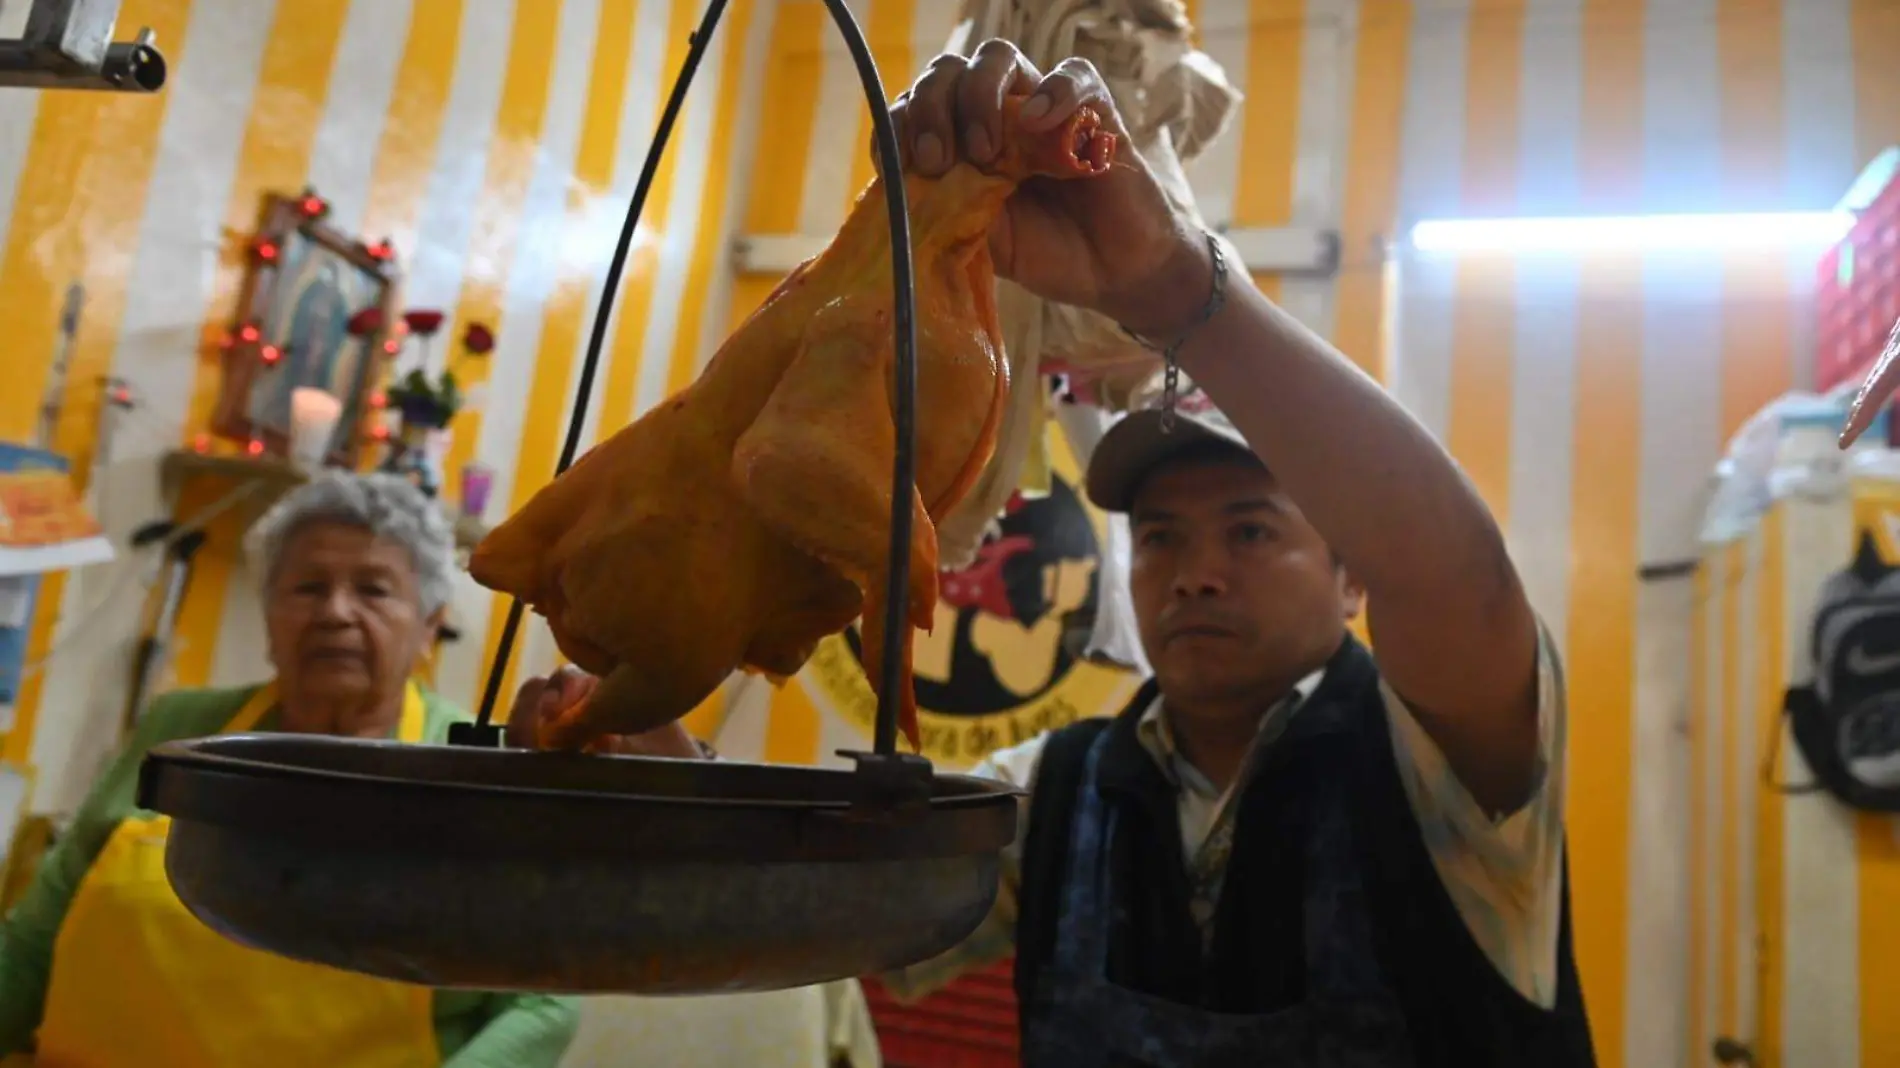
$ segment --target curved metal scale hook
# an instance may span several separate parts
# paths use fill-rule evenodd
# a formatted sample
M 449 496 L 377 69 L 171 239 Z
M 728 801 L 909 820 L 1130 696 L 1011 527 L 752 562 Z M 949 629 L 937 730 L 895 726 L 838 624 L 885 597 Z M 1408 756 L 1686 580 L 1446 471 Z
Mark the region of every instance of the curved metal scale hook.
M 893 262 L 895 352 L 893 404 L 896 448 L 892 476 L 890 554 L 885 619 L 863 623 L 883 626 L 885 649 L 900 648 L 904 635 L 912 528 L 911 498 L 915 472 L 916 343 L 914 281 L 906 191 L 902 180 L 882 183 L 890 215 Z M 611 259 L 582 367 L 569 428 L 553 475 L 564 473 L 576 457 L 611 314 L 636 230 L 659 165 L 697 69 L 728 1 L 709 0 L 658 124 Z M 895 177 L 903 172 L 894 124 L 872 54 L 846 0 L 824 0 L 851 53 L 872 114 L 875 148 L 881 173 Z M 502 729 L 491 722 L 525 607 L 517 598 L 507 613 L 475 723 L 451 732 L 451 745 L 500 746 Z M 873 746 L 876 756 L 894 757 L 901 658 L 888 655 L 881 666 Z

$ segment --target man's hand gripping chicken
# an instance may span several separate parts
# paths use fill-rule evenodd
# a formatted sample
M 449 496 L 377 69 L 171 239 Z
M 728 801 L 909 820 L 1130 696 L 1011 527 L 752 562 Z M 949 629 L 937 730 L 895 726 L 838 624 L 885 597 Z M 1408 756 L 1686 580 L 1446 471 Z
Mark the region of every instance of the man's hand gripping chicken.
M 580 748 L 601 735 L 643 732 L 686 715 L 737 667 L 783 679 L 799 671 L 820 641 L 862 616 L 863 663 L 874 688 L 880 676 L 895 438 L 892 410 L 893 294 L 889 221 L 879 179 L 864 192 L 828 249 L 796 270 L 718 351 L 697 381 L 593 449 L 481 542 L 471 558 L 470 574 L 485 587 L 520 598 L 545 618 L 564 656 L 603 681 L 588 699 L 543 726 L 543 747 Z M 919 394 L 907 617 L 914 627 L 930 628 L 937 597 L 936 521 L 968 493 L 990 456 L 1009 385 L 997 316 L 990 232 L 1008 197 L 1026 180 L 1084 178 L 1108 170 L 1117 141 L 1087 109 L 1050 130 L 1032 133 L 1017 126 L 1021 97 L 1007 105 L 1000 144 L 987 172 L 962 163 L 934 179 L 906 172 L 916 283 Z M 900 725 L 914 748 L 918 745 L 909 630 L 901 647 Z

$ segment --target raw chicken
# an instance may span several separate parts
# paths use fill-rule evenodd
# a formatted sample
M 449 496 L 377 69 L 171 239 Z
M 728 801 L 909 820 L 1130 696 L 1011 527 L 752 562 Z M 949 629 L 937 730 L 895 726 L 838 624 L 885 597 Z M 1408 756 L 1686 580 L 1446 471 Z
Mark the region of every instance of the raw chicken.
M 480 542 L 469 565 L 481 585 L 517 597 L 545 618 L 563 654 L 602 681 L 587 701 L 542 728 L 542 746 L 579 749 L 603 734 L 646 731 L 687 714 L 736 668 L 784 678 L 800 670 L 820 640 L 862 618 L 863 664 L 874 688 L 879 680 L 895 435 L 891 402 L 893 291 L 887 208 L 880 180 L 871 183 L 826 251 L 796 269 L 720 349 L 695 382 L 591 450 Z M 997 318 L 988 232 L 1016 185 L 1033 177 L 1081 178 L 1108 170 L 1116 141 L 1086 109 L 1055 130 L 1033 135 L 1016 127 L 1021 97 L 1006 103 L 1001 155 L 987 174 L 962 163 L 937 180 L 906 173 L 916 284 L 918 387 L 914 519 L 906 613 L 913 627 L 930 627 L 938 590 L 935 522 L 969 492 L 991 455 L 1010 383 Z M 914 749 L 918 745 L 909 629 L 901 648 L 900 725 Z

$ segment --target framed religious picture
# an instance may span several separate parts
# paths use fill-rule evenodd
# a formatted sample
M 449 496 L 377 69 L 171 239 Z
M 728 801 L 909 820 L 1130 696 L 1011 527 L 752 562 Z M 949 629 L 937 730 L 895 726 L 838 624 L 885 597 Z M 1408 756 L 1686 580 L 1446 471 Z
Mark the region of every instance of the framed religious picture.
M 248 265 L 240 291 L 237 314 L 223 345 L 223 375 L 211 430 L 220 436 L 252 444 L 252 449 L 281 457 L 289 450 L 293 392 L 314 387 L 335 396 L 341 410 L 325 453 L 329 463 L 353 467 L 361 449 L 364 423 L 380 378 L 380 359 L 392 342 L 399 275 L 389 243 L 368 244 L 327 225 L 328 204 L 308 189 L 296 197 L 267 194 L 258 231 L 248 246 Z

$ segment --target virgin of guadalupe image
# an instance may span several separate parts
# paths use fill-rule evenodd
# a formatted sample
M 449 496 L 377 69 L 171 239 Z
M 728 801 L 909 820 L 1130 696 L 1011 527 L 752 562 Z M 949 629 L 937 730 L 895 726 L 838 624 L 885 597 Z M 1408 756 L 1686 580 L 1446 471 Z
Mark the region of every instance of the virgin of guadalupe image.
M 265 326 L 264 339 L 278 347 L 282 355 L 276 366 L 264 374 L 253 389 L 248 414 L 252 425 L 285 433 L 289 431 L 291 394 L 299 386 L 321 388 L 353 405 L 357 348 L 347 330 L 354 303 L 349 294 L 355 273 L 328 254 L 310 255 L 311 244 L 297 241 L 294 255 L 284 265 L 284 298 L 276 303 Z M 350 426 L 354 412 L 344 411 L 338 430 Z

